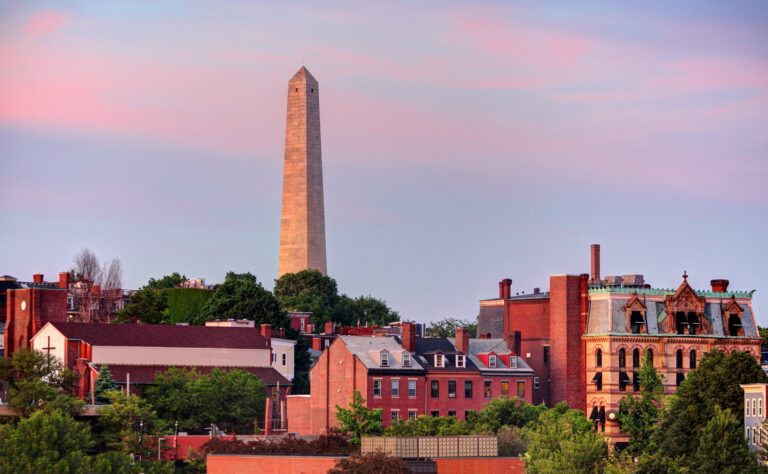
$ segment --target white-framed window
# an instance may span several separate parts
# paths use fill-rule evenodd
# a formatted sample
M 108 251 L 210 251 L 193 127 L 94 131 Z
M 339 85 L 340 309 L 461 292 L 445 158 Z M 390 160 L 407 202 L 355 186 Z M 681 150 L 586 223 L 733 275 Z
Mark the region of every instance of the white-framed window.
M 751 431 L 749 427 L 747 427 L 746 430 L 746 436 L 748 444 L 751 444 Z
M 276 352 L 272 352 L 272 361 L 275 365 L 277 362 L 277 354 Z
M 302 318 L 300 320 L 300 328 L 301 332 L 305 332 L 306 326 L 306 319 Z
M 750 415 L 750 403 L 749 399 L 745 399 L 745 417 L 749 417 Z
M 408 380 L 408 394 L 409 398 L 414 398 L 416 397 L 417 385 L 417 380 L 413 379 L 409 379 L 411 380 Z
M 489 355 L 489 367 L 492 368 L 496 368 L 497 366 L 497 356 L 493 354 Z
M 509 367 L 512 368 L 518 368 L 518 357 L 514 355 L 511 355 L 509 359 Z
M 411 356 L 409 353 L 405 352 L 404 352 L 402 356 L 402 363 L 403 367 L 411 367 Z
M 758 398 L 757 400 L 758 408 L 758 416 L 761 417 L 763 416 L 763 402 L 762 398 Z
M 330 340 L 325 338 L 324 343 L 325 348 L 328 348 L 330 344 Z
M 442 368 L 444 367 L 444 355 L 442 354 L 435 354 L 434 359 L 435 363 L 435 367 Z
M 416 420 L 417 418 L 417 410 L 408 410 L 408 418 L 411 420 Z
M 538 377 L 534 377 L 533 380 L 533 388 L 536 390 L 538 390 L 540 386 L 540 378 Z
M 400 411 L 398 410 L 391 410 L 391 421 L 394 422 L 398 421 L 400 418 Z
M 400 381 L 399 379 L 391 379 L 391 396 L 394 397 L 399 397 Z
M 756 400 L 754 399 L 752 399 L 752 406 L 751 413 L 752 411 L 752 416 L 756 416 Z
M 373 382 L 373 396 L 376 397 L 381 397 L 382 387 L 382 380 L 380 379 L 374 379 Z
M 757 439 L 758 429 L 757 427 L 752 429 L 752 444 L 756 445 L 757 443 Z
M 466 366 L 466 356 L 464 355 L 457 355 L 456 358 L 456 367 L 459 368 L 465 368 Z
M 380 354 L 380 366 L 383 367 L 388 367 L 389 365 L 389 355 L 387 351 L 382 351 Z
M 286 366 L 287 364 L 287 354 L 283 353 L 285 354 L 282 354 L 282 366 Z

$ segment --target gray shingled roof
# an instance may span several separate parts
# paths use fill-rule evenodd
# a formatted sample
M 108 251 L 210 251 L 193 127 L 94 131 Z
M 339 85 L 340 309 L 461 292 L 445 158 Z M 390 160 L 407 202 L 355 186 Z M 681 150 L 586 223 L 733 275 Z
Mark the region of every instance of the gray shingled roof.
M 411 360 L 411 367 L 402 367 L 402 354 L 406 352 L 394 337 L 384 336 L 338 336 L 338 339 L 342 341 L 347 347 L 350 352 L 358 357 L 365 367 L 372 369 L 403 370 L 423 370 L 424 368 L 412 353 Z M 389 360 L 389 365 L 385 367 L 380 367 L 379 353 L 384 350 L 388 351 L 390 355 Z
M 469 353 L 468 358 L 476 367 L 483 371 L 487 371 L 491 372 L 498 371 L 502 372 L 511 370 L 516 371 L 533 371 L 531 367 L 526 363 L 522 357 L 517 356 L 517 368 L 510 368 L 505 366 L 501 360 L 498 360 L 498 366 L 495 368 L 486 367 L 476 355 L 492 352 L 499 354 L 506 354 L 511 352 L 504 340 L 500 338 L 487 339 L 471 338 L 469 341 Z M 455 338 L 447 338 L 451 343 L 455 345 Z

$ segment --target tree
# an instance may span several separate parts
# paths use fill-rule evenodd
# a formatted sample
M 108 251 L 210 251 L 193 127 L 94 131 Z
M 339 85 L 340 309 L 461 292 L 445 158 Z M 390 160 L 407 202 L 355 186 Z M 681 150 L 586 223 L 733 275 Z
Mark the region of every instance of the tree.
M 350 434 L 350 443 L 358 447 L 362 436 L 369 435 L 377 435 L 382 434 L 384 430 L 381 419 L 382 408 L 372 409 L 365 406 L 365 401 L 359 391 L 355 390 L 349 408 L 343 408 L 336 404 L 337 413 L 336 417 L 340 424 L 339 429 L 343 432 Z
M 400 458 L 394 457 L 381 452 L 376 452 L 363 455 L 354 454 L 349 457 L 340 458 L 337 462 L 335 467 L 327 472 L 330 474 L 407 474 L 411 472 Z
M 158 279 L 150 278 L 148 282 L 144 287 L 144 289 L 158 289 L 179 288 L 187 279 L 186 275 L 182 275 L 177 272 L 174 272 L 170 275 L 166 275 Z
M 118 391 L 118 386 L 114 379 L 108 366 L 103 364 L 99 369 L 99 375 L 94 387 L 94 399 L 97 404 L 106 404 L 110 401 L 106 394 L 109 391 Z
M 490 402 L 479 412 L 475 413 L 469 418 L 469 422 L 472 426 L 473 433 L 497 433 L 502 426 L 511 426 L 522 428 L 536 421 L 540 415 L 546 408 L 543 404 L 539 405 L 532 405 L 517 397 L 510 398 L 506 397 L 501 397 L 495 399 Z
M 275 281 L 274 294 L 284 311 L 312 311 L 311 322 L 319 327 L 328 321 L 333 321 L 336 306 L 340 300 L 336 281 L 316 270 L 304 270 L 299 272 L 284 274 Z
M 469 329 L 470 335 L 473 338 L 477 336 L 477 325 L 476 321 L 463 320 L 455 318 L 448 317 L 441 320 L 432 322 L 429 325 L 426 330 L 426 334 L 431 337 L 454 337 L 457 328 L 461 327 Z
M 257 324 L 266 323 L 270 324 L 275 328 L 286 328 L 289 324 L 288 319 L 281 310 L 277 299 L 258 282 L 255 276 L 249 273 L 240 274 L 228 272 L 223 283 L 219 285 L 203 307 L 199 319 L 190 322 L 197 324 L 202 324 L 206 321 L 217 319 L 243 319 L 254 320 Z
M 109 448 L 127 453 L 139 453 L 144 456 L 151 454 L 150 450 L 149 435 L 155 434 L 157 417 L 155 412 L 146 400 L 133 395 L 126 395 L 117 391 L 106 392 L 111 404 L 100 406 L 99 411 L 100 416 L 97 423 L 101 430 L 100 434 L 103 441 Z
M 471 434 L 471 428 L 469 424 L 456 419 L 456 417 L 422 416 L 415 419 L 399 420 L 388 427 L 385 432 L 385 436 L 438 436 L 461 435 Z
M 165 425 L 172 426 L 176 421 L 181 431 L 201 432 L 202 428 L 201 416 L 203 411 L 206 407 L 201 406 L 201 401 L 196 390 L 196 383 L 202 375 L 196 370 L 192 368 L 172 367 L 164 371 L 155 374 L 155 383 L 147 387 L 144 391 L 144 396 L 157 413 L 159 418 L 163 420 Z
M 312 362 L 309 353 L 310 345 L 306 337 L 301 334 L 297 330 L 290 328 L 286 328 L 286 337 L 296 341 L 294 348 L 294 377 L 292 381 L 291 394 L 309 394 L 310 385 L 309 384 L 309 374 Z
M 70 272 L 76 281 L 70 288 L 78 315 L 79 322 L 109 322 L 114 317 L 118 301 L 123 299 L 122 286 L 122 266 L 120 260 L 114 257 L 109 263 L 104 262 L 103 267 L 97 256 L 89 248 L 84 248 L 75 256 L 74 267 Z
M 668 415 L 664 417 L 652 440 L 652 444 L 659 447 L 664 455 L 671 457 L 681 457 L 687 459 L 697 451 L 701 434 L 705 426 L 715 415 L 715 408 L 730 409 L 732 413 L 740 413 L 743 405 L 743 392 L 739 384 L 756 383 L 766 383 L 768 379 L 755 358 L 751 353 L 737 351 L 727 355 L 719 351 L 711 351 L 702 358 L 697 369 L 692 371 L 678 389 L 669 409 Z M 743 429 L 743 420 L 739 419 L 738 423 Z
M 87 248 L 83 248 L 74 258 L 74 270 L 78 279 L 93 282 L 99 282 L 101 278 L 101 273 L 102 269 L 100 261 L 93 251 Z
M 648 451 L 649 443 L 660 419 L 663 390 L 662 379 L 654 367 L 648 351 L 645 352 L 639 373 L 640 397 L 636 397 L 630 394 L 626 395 L 621 401 L 619 407 L 618 419 L 621 424 L 622 431 L 630 435 L 629 445 L 626 449 L 628 454 L 635 455 Z
M 129 303 L 118 313 L 117 322 L 141 322 L 147 324 L 160 324 L 168 322 L 167 299 L 166 294 L 157 290 L 147 289 L 143 289 L 136 292 L 131 298 Z
M 17 425 L 7 424 L 0 426 L 0 474 L 31 473 L 127 473 L 141 472 L 138 468 L 131 465 L 130 458 L 126 454 L 111 452 L 90 456 L 87 452 L 95 446 L 88 424 L 75 421 L 72 417 L 59 411 L 55 410 L 49 413 L 39 411 L 26 418 L 22 418 Z
M 334 321 L 340 322 L 346 325 L 355 325 L 358 323 L 365 325 L 371 324 L 372 325 L 385 326 L 400 320 L 399 314 L 388 307 L 384 301 L 371 296 L 361 296 L 353 299 L 345 295 L 341 295 L 337 303 L 334 317 Z
M 601 473 L 607 457 L 607 445 L 601 435 L 593 431 L 591 424 L 580 411 L 568 409 L 567 405 L 561 404 L 540 414 L 538 422 L 525 430 L 525 438 L 528 444 L 528 449 L 526 453 L 527 469 L 530 474 L 547 473 Z
M 699 442 L 698 448 L 692 460 L 691 467 L 692 472 L 703 474 L 732 474 L 753 473 L 758 471 L 757 459 L 750 451 L 745 439 L 741 422 L 733 414 L 730 409 L 723 410 L 718 406 L 714 406 L 714 415 L 703 428 Z
M 71 371 L 65 368 L 55 356 L 31 349 L 23 349 L 14 353 L 11 359 L 0 359 L 0 379 L 8 381 L 8 404 L 22 416 L 26 417 L 38 410 L 50 410 L 58 409 L 77 414 L 83 409 L 84 403 L 72 396 L 74 386 L 77 376 Z

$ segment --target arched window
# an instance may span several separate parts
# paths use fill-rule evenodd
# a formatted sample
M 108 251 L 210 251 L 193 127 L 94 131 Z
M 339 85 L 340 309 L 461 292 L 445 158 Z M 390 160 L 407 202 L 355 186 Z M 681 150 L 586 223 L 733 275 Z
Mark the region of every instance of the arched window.
M 652 367 L 653 365 L 653 350 L 649 348 L 648 350 L 647 348 L 647 356 Z
M 742 326 L 741 319 L 738 314 L 730 314 L 728 321 L 728 331 L 730 336 L 737 336 L 741 335 Z
M 683 368 L 683 351 L 679 348 L 676 352 L 676 368 L 680 368 L 679 369 Z
M 691 350 L 689 356 L 689 365 L 691 369 L 695 369 L 696 367 L 697 359 L 697 355 L 695 350 Z
M 633 368 L 639 368 L 640 366 L 640 350 L 636 348 L 636 349 L 633 350 L 632 356 L 632 360 Z
M 595 354 L 595 363 L 596 367 L 602 367 L 602 350 L 598 348 Z
M 626 366 L 626 352 L 624 348 L 620 349 L 618 354 L 619 362 L 619 367 L 621 368 L 625 368 Z

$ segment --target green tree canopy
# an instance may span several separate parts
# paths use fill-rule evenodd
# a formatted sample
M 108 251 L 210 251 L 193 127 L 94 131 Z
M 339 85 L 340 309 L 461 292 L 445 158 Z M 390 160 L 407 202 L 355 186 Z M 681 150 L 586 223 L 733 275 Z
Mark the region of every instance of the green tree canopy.
M 179 288 L 183 282 L 187 281 L 187 277 L 178 273 L 179 272 L 174 272 L 170 275 L 166 275 L 158 279 L 150 278 L 148 282 L 144 287 L 144 289 L 156 289 Z
M 678 389 L 676 395 L 671 403 L 668 415 L 664 417 L 652 440 L 654 445 L 659 447 L 664 455 L 675 458 L 680 457 L 687 458 L 697 452 L 700 437 L 705 426 L 715 415 L 716 406 L 722 409 L 730 409 L 732 413 L 740 413 L 743 405 L 743 392 L 739 384 L 756 383 L 766 383 L 768 378 L 753 355 L 746 352 L 738 351 L 728 354 L 715 350 L 707 353 L 703 356 L 697 369 L 692 371 Z M 738 423 L 743 427 L 743 420 L 739 419 Z
M 49 413 L 39 411 L 26 418 L 22 418 L 17 425 L 8 424 L 0 425 L 0 474 L 33 473 L 82 473 L 87 472 L 112 473 L 122 473 L 135 472 L 131 466 L 127 455 L 117 456 L 106 454 L 95 456 L 88 456 L 87 452 L 94 444 L 88 425 L 76 421 L 67 414 L 55 410 Z
M 531 474 L 550 473 L 602 473 L 608 454 L 607 445 L 603 437 L 592 429 L 592 425 L 581 411 L 569 409 L 564 403 L 543 412 L 538 417 L 538 422 L 525 430 L 525 437 L 529 447 L 526 453 L 527 472 Z
M 358 447 L 362 436 L 382 434 L 384 431 L 381 419 L 382 412 L 382 408 L 372 409 L 365 406 L 365 401 L 359 391 L 355 389 L 353 398 L 348 408 L 343 408 L 336 405 L 337 412 L 336 417 L 340 424 L 339 429 L 343 432 L 350 434 L 350 443 Z
M 341 295 L 337 303 L 334 320 L 346 325 L 353 326 L 359 322 L 362 325 L 372 325 L 385 326 L 400 320 L 399 314 L 387 306 L 385 301 L 371 296 L 362 296 L 355 298 L 351 298 L 346 295 Z
M 234 430 L 240 433 L 253 433 L 255 423 L 261 423 L 264 415 L 266 388 L 262 381 L 252 374 L 242 370 L 212 370 L 210 374 L 204 375 L 193 369 L 181 368 L 171 368 L 156 375 L 155 384 L 145 389 L 145 395 L 150 404 L 155 408 L 165 427 L 170 427 L 178 420 L 180 429 L 193 432 L 201 432 L 211 424 L 216 424 L 226 430 Z
M 714 406 L 714 415 L 705 425 L 700 436 L 699 443 L 691 464 L 691 471 L 701 474 L 744 474 L 758 472 L 757 458 L 751 453 L 745 439 L 743 428 L 743 422 L 728 409 L 723 410 L 718 406 Z
M 426 335 L 433 337 L 454 337 L 457 328 L 462 327 L 469 329 L 471 338 L 477 337 L 477 325 L 476 321 L 464 320 L 448 317 L 441 320 L 432 322 L 430 324 L 426 329 Z
M 156 434 L 157 430 L 156 420 L 157 416 L 151 405 L 145 399 L 132 395 L 126 395 L 118 391 L 111 391 L 104 394 L 110 399 L 110 404 L 104 405 L 99 408 L 98 425 L 100 429 L 100 436 L 103 443 L 111 449 L 128 453 L 141 453 L 145 456 L 150 453 L 149 435 Z
M 166 293 L 153 289 L 146 288 L 137 291 L 131 297 L 129 302 L 122 310 L 118 312 L 116 322 L 126 323 L 127 322 L 139 322 L 147 324 L 160 324 L 168 322 L 168 305 Z
M 96 404 L 105 404 L 110 402 L 106 392 L 118 390 L 118 386 L 114 379 L 108 366 L 103 363 L 99 368 L 99 375 L 94 387 L 94 397 Z
M 284 274 L 275 281 L 274 294 L 284 311 L 308 311 L 312 312 L 311 320 L 314 325 L 322 325 L 326 322 L 334 320 L 335 309 L 339 301 L 339 295 L 336 281 L 316 270 L 304 270 L 299 272 Z
M 517 397 L 499 397 L 486 404 L 482 410 L 471 415 L 469 420 L 473 427 L 473 433 L 497 433 L 502 426 L 511 426 L 522 428 L 529 425 L 537 420 L 540 414 L 547 409 L 543 404 L 539 405 L 532 405 Z
M 190 321 L 195 324 L 202 324 L 206 321 L 218 319 L 242 319 L 253 320 L 258 324 L 267 323 L 276 328 L 286 328 L 289 324 L 288 319 L 281 310 L 277 299 L 258 282 L 255 276 L 249 273 L 238 274 L 230 271 L 226 276 L 224 282 L 219 285 L 203 307 L 198 320 Z
M 620 402 L 618 417 L 623 431 L 631 436 L 627 452 L 632 455 L 638 455 L 649 450 L 649 442 L 658 425 L 660 419 L 663 393 L 663 385 L 661 377 L 653 366 L 648 350 L 644 355 L 639 375 L 641 397 L 636 397 L 631 394 L 626 395 Z
M 0 360 L 0 379 L 8 381 L 8 404 L 22 416 L 28 416 L 38 410 L 49 410 L 59 409 L 69 413 L 76 414 L 82 410 L 84 403 L 72 396 L 77 375 L 64 367 L 57 357 L 32 349 L 22 349 L 14 353 L 10 359 L 4 358 Z
M 455 417 L 422 416 L 415 419 L 401 420 L 397 421 L 389 426 L 385 432 L 385 436 L 436 436 L 465 435 L 473 433 L 469 424 L 459 420 Z

